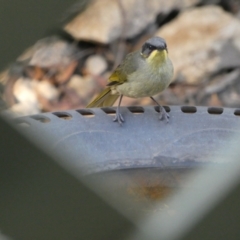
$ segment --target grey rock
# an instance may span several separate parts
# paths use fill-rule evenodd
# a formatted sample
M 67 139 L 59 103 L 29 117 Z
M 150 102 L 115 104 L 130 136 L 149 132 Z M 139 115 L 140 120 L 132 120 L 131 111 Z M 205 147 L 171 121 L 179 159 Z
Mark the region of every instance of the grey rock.
M 64 30 L 78 40 L 84 40 L 93 41 L 106 44 L 120 37 L 129 38 L 133 37 L 138 34 L 150 24 L 156 20 L 156 16 L 160 13 L 167 13 L 175 9 L 183 9 L 194 5 L 200 2 L 199 0 L 153 0 L 149 1 L 141 0 L 94 0 L 85 11 L 76 16 L 74 19 L 65 25 Z
M 36 42 L 33 46 L 25 51 L 18 59 L 18 61 L 28 61 L 28 65 L 31 66 L 37 66 L 42 68 L 63 67 L 64 67 L 70 64 L 77 56 L 78 51 L 75 45 L 69 43 L 55 36 L 51 36 L 53 37 L 48 37 L 40 40 Z
M 168 44 L 170 58 L 172 59 L 175 70 L 175 80 L 181 75 L 181 80 L 186 83 L 195 84 L 206 80 L 206 77 L 230 65 L 233 67 L 240 63 L 239 55 L 240 45 L 239 47 L 240 31 L 240 20 L 216 6 L 204 6 L 206 7 L 197 8 L 188 10 L 182 13 L 174 20 L 159 30 L 157 35 L 165 38 Z

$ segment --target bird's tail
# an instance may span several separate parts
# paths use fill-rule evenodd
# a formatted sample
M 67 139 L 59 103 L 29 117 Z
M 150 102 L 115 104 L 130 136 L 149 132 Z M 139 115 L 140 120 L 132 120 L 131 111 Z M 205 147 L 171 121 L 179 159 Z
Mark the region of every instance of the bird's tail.
M 100 93 L 95 99 L 86 106 L 86 108 L 101 107 L 103 107 L 112 106 L 115 102 L 119 96 L 120 95 L 115 95 L 111 94 L 111 90 L 110 87 L 108 87 Z

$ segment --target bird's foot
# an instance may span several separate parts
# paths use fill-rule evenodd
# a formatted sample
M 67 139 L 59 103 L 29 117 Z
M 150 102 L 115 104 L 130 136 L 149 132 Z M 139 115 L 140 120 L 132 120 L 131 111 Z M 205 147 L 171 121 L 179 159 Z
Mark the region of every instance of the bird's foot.
M 116 113 L 116 115 L 113 120 L 114 122 L 118 122 L 121 126 L 123 124 L 124 120 L 123 116 L 122 115 L 118 110 Z
M 159 120 L 164 120 L 165 118 L 167 123 L 168 123 L 170 118 L 169 114 L 167 113 L 164 107 L 160 106 L 159 107 Z

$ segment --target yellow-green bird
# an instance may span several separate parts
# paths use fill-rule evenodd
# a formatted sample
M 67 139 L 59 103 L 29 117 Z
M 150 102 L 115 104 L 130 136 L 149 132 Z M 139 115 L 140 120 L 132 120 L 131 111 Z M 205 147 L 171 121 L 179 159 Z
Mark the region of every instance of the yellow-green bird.
M 173 75 L 173 66 L 171 61 L 168 56 L 168 51 L 166 42 L 163 38 L 155 36 L 145 42 L 140 50 L 128 54 L 122 62 L 116 69 L 109 78 L 107 88 L 100 93 L 91 103 L 87 105 L 87 108 L 100 107 L 112 106 L 120 95 L 120 98 L 115 117 L 112 121 L 116 121 L 120 124 L 124 123 L 124 118 L 120 112 L 120 108 L 122 97 L 125 96 L 133 98 L 149 97 L 159 106 L 160 120 L 165 119 L 168 123 L 169 116 L 165 109 L 152 97 L 161 92 L 168 87 L 171 82 Z

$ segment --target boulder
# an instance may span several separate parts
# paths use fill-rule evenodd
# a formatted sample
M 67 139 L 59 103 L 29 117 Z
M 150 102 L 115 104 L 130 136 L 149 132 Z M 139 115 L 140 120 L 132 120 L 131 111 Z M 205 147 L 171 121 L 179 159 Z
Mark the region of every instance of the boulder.
M 181 9 L 192 6 L 200 2 L 199 0 L 167 0 L 169 1 L 161 0 L 153 0 L 149 1 L 143 0 L 93 0 L 85 10 L 78 15 L 71 21 L 65 25 L 64 30 L 78 40 L 92 41 L 104 44 L 107 44 L 120 37 L 129 38 L 136 36 L 150 24 L 155 22 L 156 18 L 159 13 L 170 13 L 172 10 Z
M 168 24 L 162 27 L 157 33 L 157 35 L 165 38 L 168 44 L 170 58 L 173 62 L 175 70 L 175 79 L 191 84 L 195 84 L 205 81 L 206 77 L 223 69 L 234 67 L 240 62 L 240 20 L 228 13 L 218 6 L 203 6 L 205 7 L 196 8 L 184 11 L 178 17 Z

